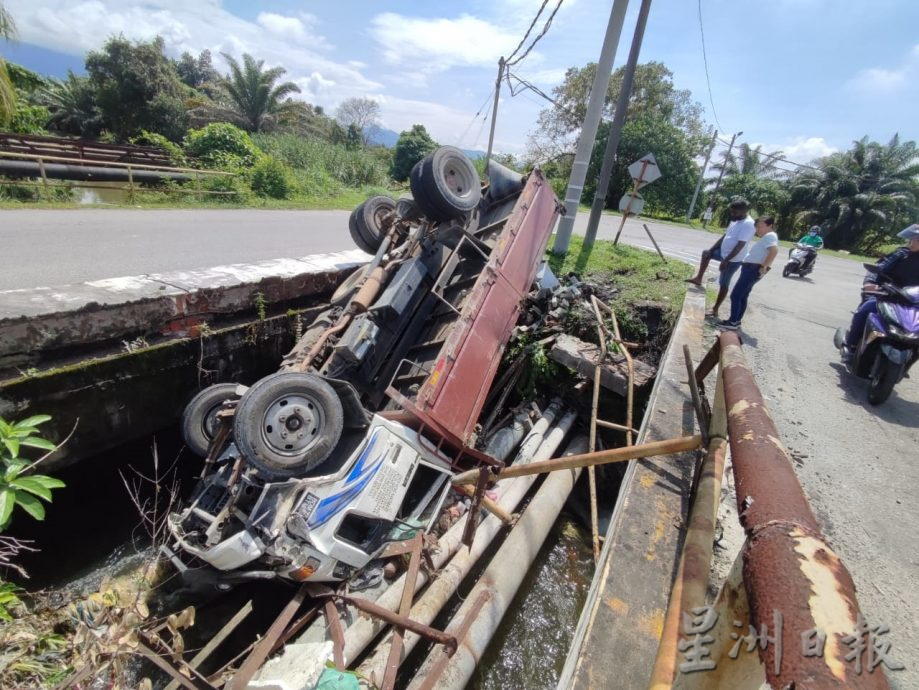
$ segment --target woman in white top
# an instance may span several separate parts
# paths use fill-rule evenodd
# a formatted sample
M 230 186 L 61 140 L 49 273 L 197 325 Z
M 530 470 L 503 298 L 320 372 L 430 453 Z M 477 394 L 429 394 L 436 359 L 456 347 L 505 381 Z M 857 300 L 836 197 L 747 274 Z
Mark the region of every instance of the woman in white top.
M 726 329 L 735 330 L 739 328 L 747 306 L 749 295 L 755 283 L 770 270 L 771 266 L 778 252 L 778 238 L 773 229 L 775 220 L 770 215 L 756 220 L 755 227 L 755 235 L 760 238 L 756 243 L 752 245 L 746 255 L 740 268 L 740 274 L 730 295 L 731 303 L 730 317 L 726 320 L 719 322 L 719 326 Z

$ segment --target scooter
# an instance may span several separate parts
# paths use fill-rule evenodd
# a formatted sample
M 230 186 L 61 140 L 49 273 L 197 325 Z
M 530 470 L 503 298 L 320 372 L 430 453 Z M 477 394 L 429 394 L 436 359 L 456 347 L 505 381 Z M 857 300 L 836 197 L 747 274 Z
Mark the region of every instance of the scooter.
M 864 264 L 866 270 L 878 276 L 881 282 L 871 290 L 863 290 L 863 297 L 874 297 L 877 301 L 877 312 L 870 314 L 854 352 L 847 362 L 847 369 L 856 376 L 869 379 L 868 400 L 871 405 L 878 405 L 887 400 L 896 384 L 906 376 L 910 368 L 919 358 L 919 286 L 899 288 L 889 282 L 874 264 Z M 839 328 L 834 337 L 834 343 L 843 355 L 849 354 L 845 343 L 845 328 Z
M 812 246 L 800 242 L 794 247 L 789 250 L 789 259 L 783 270 L 783 277 L 788 277 L 793 274 L 797 274 L 800 277 L 804 277 L 812 272 L 816 261 L 817 249 Z

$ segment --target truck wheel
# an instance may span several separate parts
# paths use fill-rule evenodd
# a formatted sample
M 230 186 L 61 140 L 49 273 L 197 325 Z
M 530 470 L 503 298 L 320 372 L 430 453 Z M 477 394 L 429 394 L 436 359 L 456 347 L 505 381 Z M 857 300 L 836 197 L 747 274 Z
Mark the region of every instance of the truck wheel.
M 185 444 L 193 453 L 206 458 L 211 443 L 217 432 L 219 422 L 217 416 L 225 401 L 237 398 L 236 390 L 238 385 L 231 383 L 222 383 L 210 386 L 199 392 L 189 403 L 183 412 L 181 423 L 181 433 Z
M 237 445 L 248 462 L 258 469 L 270 475 L 288 477 L 304 473 L 319 465 L 330 455 L 341 437 L 343 426 L 343 410 L 341 402 L 334 390 L 326 381 L 312 374 L 289 372 L 280 372 L 262 379 L 252 386 L 240 400 L 235 417 L 234 432 Z
M 874 371 L 870 379 L 868 391 L 868 402 L 873 405 L 878 405 L 884 402 L 889 398 L 898 379 L 899 370 L 899 366 L 891 361 L 881 353 L 877 353 L 880 360 L 875 366 Z
M 478 204 L 481 198 L 481 184 L 478 173 L 470 160 L 457 147 L 445 146 L 437 149 L 421 161 L 418 172 L 413 168 L 410 182 L 414 199 L 432 220 L 441 221 L 458 218 L 472 211 Z
M 364 275 L 366 266 L 360 266 L 351 273 L 339 286 L 335 291 L 330 299 L 330 306 L 344 306 L 348 304 L 353 294 L 357 291 L 357 287 Z
M 388 197 L 379 195 L 372 197 L 363 202 L 354 209 L 349 220 L 349 228 L 352 238 L 359 247 L 368 253 L 375 254 L 389 228 L 386 217 L 396 209 L 396 202 Z M 360 237 L 360 243 L 356 237 Z

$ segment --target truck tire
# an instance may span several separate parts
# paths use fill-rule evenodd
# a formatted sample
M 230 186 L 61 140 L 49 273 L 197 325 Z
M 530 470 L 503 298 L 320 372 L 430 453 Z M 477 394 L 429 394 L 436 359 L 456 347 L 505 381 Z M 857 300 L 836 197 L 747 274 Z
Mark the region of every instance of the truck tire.
M 445 146 L 437 149 L 422 160 L 412 171 L 410 178 L 411 191 L 416 202 L 431 220 L 442 221 L 460 218 L 475 209 L 481 198 L 481 183 L 475 167 L 460 149 L 450 146 Z
M 253 385 L 240 400 L 235 416 L 234 433 L 237 447 L 250 464 L 268 475 L 279 477 L 290 477 L 307 472 L 320 464 L 331 454 L 341 437 L 343 426 L 343 409 L 339 397 L 328 383 L 316 375 L 296 372 L 280 372 L 264 378 Z
M 387 216 L 395 210 L 396 202 L 388 197 L 380 195 L 367 199 L 354 209 L 349 220 L 349 228 L 352 238 L 359 247 L 368 253 L 375 254 L 388 230 Z M 357 242 L 358 235 L 362 242 Z
M 346 306 L 350 301 L 352 296 L 356 293 L 358 286 L 364 275 L 367 266 L 360 266 L 351 273 L 336 289 L 330 299 L 330 306 Z
M 185 444 L 192 452 L 201 457 L 206 457 L 211 443 L 216 434 L 218 426 L 217 414 L 226 400 L 237 399 L 237 385 L 233 383 L 221 383 L 207 387 L 194 396 L 185 408 L 181 420 L 181 434 Z

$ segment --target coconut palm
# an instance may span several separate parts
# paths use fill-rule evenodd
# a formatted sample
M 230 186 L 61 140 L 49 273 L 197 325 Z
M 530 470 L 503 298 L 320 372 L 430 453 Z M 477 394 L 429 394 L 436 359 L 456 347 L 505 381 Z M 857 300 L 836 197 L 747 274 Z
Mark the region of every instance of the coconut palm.
M 12 118 L 16 109 L 16 92 L 5 66 L 4 60 L 0 56 L 0 124 L 6 125 Z M 11 16 L 2 4 L 0 4 L 0 38 L 11 40 L 16 37 L 16 28 Z
M 264 60 L 255 60 L 250 54 L 243 54 L 243 63 L 242 67 L 232 56 L 222 53 L 230 68 L 230 74 L 220 81 L 220 85 L 230 100 L 230 106 L 244 128 L 252 132 L 258 132 L 275 123 L 285 115 L 304 108 L 305 104 L 291 100 L 288 95 L 302 91 L 292 82 L 276 83 L 287 71 L 280 67 L 263 70 Z
M 726 178 L 737 175 L 748 175 L 759 178 L 775 178 L 780 172 L 776 166 L 776 159 L 783 156 L 783 152 L 763 153 L 761 144 L 753 147 L 746 143 L 741 143 L 737 151 L 725 152 L 722 157 L 722 161 L 712 166 L 714 170 L 719 171 L 724 168 Z
M 810 223 L 821 223 L 825 226 L 827 245 L 835 247 L 861 247 L 867 250 L 892 235 L 902 225 L 908 224 L 919 210 L 919 152 L 914 141 L 902 142 L 897 134 L 885 145 L 870 141 L 867 136 L 855 142 L 849 151 L 833 154 L 820 162 L 821 171 L 808 171 L 799 175 L 791 186 L 792 198 L 799 206 L 798 219 Z
M 51 114 L 48 127 L 62 133 L 75 134 L 83 137 L 99 135 L 103 125 L 101 112 L 96 102 L 94 89 L 88 78 L 75 76 L 72 71 L 68 71 L 68 79 L 61 81 L 55 80 L 52 84 L 39 93 L 39 101 L 46 106 Z

